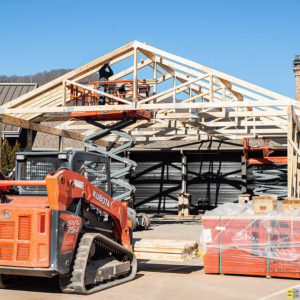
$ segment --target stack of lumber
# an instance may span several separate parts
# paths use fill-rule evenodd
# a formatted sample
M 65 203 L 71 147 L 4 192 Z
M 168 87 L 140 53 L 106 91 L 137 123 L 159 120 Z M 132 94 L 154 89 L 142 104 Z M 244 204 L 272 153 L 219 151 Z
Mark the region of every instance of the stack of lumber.
M 199 257 L 199 244 L 197 241 L 183 240 L 172 240 L 150 239 L 133 239 L 133 250 L 138 260 L 139 259 L 154 260 L 177 261 L 184 261 L 197 258 Z

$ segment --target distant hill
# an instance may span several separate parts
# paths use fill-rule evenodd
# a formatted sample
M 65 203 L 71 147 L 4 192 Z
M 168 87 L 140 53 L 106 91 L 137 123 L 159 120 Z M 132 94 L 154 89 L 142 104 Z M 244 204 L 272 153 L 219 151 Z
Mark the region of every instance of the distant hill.
M 39 87 L 40 86 L 49 82 L 73 70 L 74 69 L 59 69 L 55 70 L 47 71 L 37 73 L 33 75 L 27 75 L 23 76 L 13 75 L 12 76 L 0 75 L 0 83 L 37 83 Z M 96 73 L 89 76 L 82 80 L 80 81 L 97 81 L 99 77 L 98 73 Z

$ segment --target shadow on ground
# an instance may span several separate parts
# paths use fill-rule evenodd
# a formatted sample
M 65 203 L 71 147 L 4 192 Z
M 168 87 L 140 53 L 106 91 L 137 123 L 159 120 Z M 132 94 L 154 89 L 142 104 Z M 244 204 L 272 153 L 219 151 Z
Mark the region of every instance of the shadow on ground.
M 138 263 L 138 272 L 144 271 L 151 272 L 168 273 L 189 274 L 195 272 L 203 270 L 203 266 L 197 266 L 185 265 L 177 264 L 175 263 L 171 265 L 167 264 L 156 264 L 148 263 L 147 264 L 148 260 L 139 260 Z

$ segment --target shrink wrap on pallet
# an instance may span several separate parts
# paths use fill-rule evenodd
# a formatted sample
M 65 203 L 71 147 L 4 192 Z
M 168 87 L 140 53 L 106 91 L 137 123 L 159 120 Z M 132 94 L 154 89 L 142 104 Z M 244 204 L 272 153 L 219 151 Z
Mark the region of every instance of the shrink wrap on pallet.
M 300 278 L 300 208 L 290 211 L 281 212 L 281 206 L 280 202 L 277 210 L 264 215 L 254 215 L 253 204 L 231 204 L 225 204 L 211 211 L 205 213 L 202 219 L 203 229 L 200 238 L 203 248 L 204 269 L 206 273 L 238 274 L 245 275 L 257 275 L 271 277 L 285 277 Z

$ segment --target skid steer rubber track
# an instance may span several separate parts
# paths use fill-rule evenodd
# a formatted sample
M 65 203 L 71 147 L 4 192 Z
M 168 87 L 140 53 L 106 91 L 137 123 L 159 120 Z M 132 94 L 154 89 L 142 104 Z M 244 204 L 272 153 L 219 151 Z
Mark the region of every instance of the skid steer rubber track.
M 117 285 L 133 280 L 136 274 L 137 268 L 137 260 L 134 253 L 127 248 L 117 243 L 98 233 L 85 233 L 82 237 L 77 250 L 77 253 L 72 274 L 66 275 L 61 275 L 59 279 L 60 283 L 61 290 L 65 293 L 80 294 L 91 294 Z M 94 284 L 87 287 L 85 284 L 86 274 L 86 270 L 91 250 L 94 240 L 108 251 L 111 253 L 117 253 L 126 256 L 130 263 L 130 270 L 125 278 L 123 274 L 117 278 L 114 278 L 112 281 L 108 280 L 104 282 L 94 282 Z

